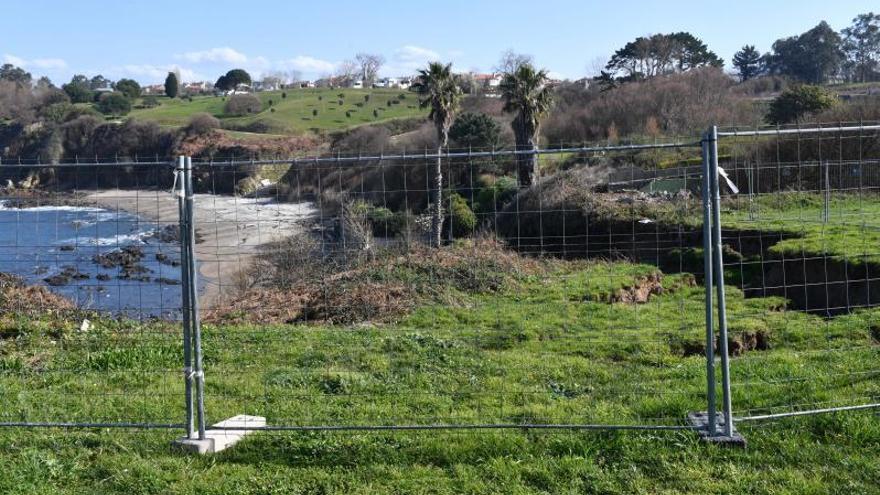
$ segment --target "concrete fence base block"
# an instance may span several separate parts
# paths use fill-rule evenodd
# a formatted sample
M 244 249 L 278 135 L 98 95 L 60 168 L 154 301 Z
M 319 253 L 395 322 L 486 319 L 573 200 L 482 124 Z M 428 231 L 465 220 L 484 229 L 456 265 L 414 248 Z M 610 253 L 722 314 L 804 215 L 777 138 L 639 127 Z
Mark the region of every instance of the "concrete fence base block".
M 254 432 L 254 430 L 235 429 L 239 427 L 256 428 L 266 427 L 266 418 L 258 416 L 238 415 L 215 424 L 206 430 L 205 439 L 181 437 L 175 440 L 173 445 L 186 452 L 200 454 L 207 454 L 219 452 L 232 446 L 245 436 Z
M 733 428 L 732 434 L 728 436 L 723 433 L 723 427 L 725 424 L 725 415 L 720 412 L 716 414 L 717 431 L 712 435 L 708 430 L 708 413 L 704 412 L 695 412 L 688 414 L 688 424 L 697 428 L 697 431 L 703 441 L 720 445 L 743 448 L 746 447 L 746 441 L 744 437 Z

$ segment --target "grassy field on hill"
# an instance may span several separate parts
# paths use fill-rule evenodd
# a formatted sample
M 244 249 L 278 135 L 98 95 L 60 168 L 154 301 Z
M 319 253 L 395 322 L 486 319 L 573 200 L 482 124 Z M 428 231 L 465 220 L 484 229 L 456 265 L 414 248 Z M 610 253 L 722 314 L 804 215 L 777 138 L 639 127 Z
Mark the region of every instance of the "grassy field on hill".
M 281 134 L 299 133 L 307 131 L 330 131 L 395 119 L 425 116 L 426 112 L 418 107 L 418 100 L 416 95 L 405 90 L 395 89 L 298 89 L 256 93 L 262 103 L 262 112 L 240 117 L 227 116 L 224 112 L 224 107 L 229 97 L 203 96 L 192 97 L 192 101 L 181 98 L 174 99 L 160 98 L 161 105 L 153 108 L 142 108 L 133 110 L 130 115 L 139 119 L 152 120 L 166 126 L 184 126 L 193 114 L 204 112 L 221 119 L 225 127 L 234 127 L 239 130 L 248 130 L 248 126 L 263 122 L 268 133 Z

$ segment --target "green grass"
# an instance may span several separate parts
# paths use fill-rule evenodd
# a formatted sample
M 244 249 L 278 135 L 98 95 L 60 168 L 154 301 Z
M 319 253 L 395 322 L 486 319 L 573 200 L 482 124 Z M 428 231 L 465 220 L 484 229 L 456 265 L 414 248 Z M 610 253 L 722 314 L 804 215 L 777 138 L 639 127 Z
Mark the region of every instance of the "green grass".
M 686 350 L 702 345 L 703 289 L 688 283 L 688 275 L 665 276 L 665 292 L 643 305 L 607 304 L 605 296 L 656 269 L 627 263 L 559 262 L 496 293 L 449 292 L 446 303 L 422 306 L 395 324 L 340 326 L 298 325 L 205 327 L 206 398 L 209 421 L 241 413 L 266 415 L 270 424 L 346 424 L 523 422 L 681 425 L 687 412 L 704 409 L 705 359 Z M 0 493 L 789 493 L 877 493 L 880 474 L 880 420 L 863 412 L 740 425 L 750 443 L 747 451 L 703 445 L 692 433 L 489 431 L 374 433 L 259 433 L 225 453 L 201 459 L 172 452 L 168 445 L 174 432 L 0 430 Z M 132 325 L 100 321 L 92 331 L 80 334 L 77 321 L 33 320 L 0 315 L 0 408 L 3 420 L 121 420 L 179 423 L 182 413 L 178 329 L 159 323 Z M 760 330 L 769 335 L 770 349 L 737 356 L 732 363 L 733 401 L 738 414 L 796 409 L 803 406 L 858 404 L 880 395 L 880 385 L 875 372 L 879 348 L 872 336 L 880 311 L 867 311 L 831 319 L 780 310 L 780 299 L 746 299 L 734 288 L 729 288 L 730 332 L 735 339 Z
M 855 263 L 880 260 L 880 203 L 875 194 L 845 194 L 835 193 L 830 196 L 827 222 L 824 217 L 824 198 L 822 194 L 792 192 L 779 194 L 757 195 L 751 200 L 745 195 L 724 203 L 722 225 L 726 228 L 780 232 L 793 236 L 775 244 L 769 251 L 774 254 L 792 257 L 807 254 L 825 254 L 832 258 Z
M 292 89 L 284 91 L 287 97 L 282 99 L 282 91 L 256 93 L 264 105 L 261 113 L 240 117 L 232 117 L 224 114 L 224 106 L 229 97 L 202 96 L 194 97 L 193 100 L 160 98 L 161 105 L 153 108 L 133 110 L 130 115 L 136 118 L 155 121 L 162 125 L 175 126 L 184 126 L 193 114 L 205 112 L 220 118 L 226 126 L 242 127 L 257 122 L 265 123 L 273 134 L 288 134 L 309 131 L 331 131 L 396 119 L 426 116 L 425 110 L 419 109 L 416 95 L 403 90 L 383 89 Z M 398 99 L 401 94 L 406 95 L 403 100 Z M 389 106 L 388 101 L 399 101 Z M 347 111 L 352 113 L 350 117 L 345 116 Z M 313 115 L 314 110 L 318 110 L 318 116 Z M 365 102 L 366 94 L 371 98 Z M 373 114 L 374 110 L 378 112 L 378 117 Z M 274 103 L 270 108 L 269 99 Z M 343 105 L 338 104 L 339 100 L 343 100 Z

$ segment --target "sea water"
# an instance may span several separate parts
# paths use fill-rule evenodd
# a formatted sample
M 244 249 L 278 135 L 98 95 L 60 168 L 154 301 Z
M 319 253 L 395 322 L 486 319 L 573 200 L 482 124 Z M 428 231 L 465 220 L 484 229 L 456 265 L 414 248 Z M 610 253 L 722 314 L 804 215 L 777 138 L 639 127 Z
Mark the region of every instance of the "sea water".
M 66 206 L 40 206 L 28 208 L 12 207 L 0 200 L 0 272 L 19 276 L 29 285 L 47 285 L 54 292 L 67 298 L 81 308 L 134 318 L 178 318 L 181 311 L 180 244 L 156 235 L 166 226 L 123 211 L 113 211 L 96 207 Z M 126 249 L 143 254 L 134 273 L 119 267 L 104 268 L 95 260 L 100 256 Z

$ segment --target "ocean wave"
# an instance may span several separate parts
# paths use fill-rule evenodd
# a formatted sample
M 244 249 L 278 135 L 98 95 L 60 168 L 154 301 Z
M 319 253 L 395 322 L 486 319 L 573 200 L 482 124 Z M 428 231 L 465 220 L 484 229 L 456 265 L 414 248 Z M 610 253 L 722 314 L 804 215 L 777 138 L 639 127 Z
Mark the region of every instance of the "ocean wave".
M 152 231 L 139 232 L 128 234 L 119 234 L 107 237 L 79 237 L 71 238 L 55 242 L 54 245 L 99 246 L 125 246 L 133 244 L 145 244 L 144 239 L 153 235 Z
M 73 212 L 96 213 L 113 213 L 105 209 L 96 207 L 61 205 L 48 205 L 20 208 L 7 206 L 8 200 L 0 200 L 0 210 L 30 212 Z

